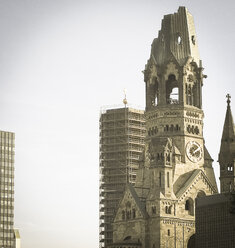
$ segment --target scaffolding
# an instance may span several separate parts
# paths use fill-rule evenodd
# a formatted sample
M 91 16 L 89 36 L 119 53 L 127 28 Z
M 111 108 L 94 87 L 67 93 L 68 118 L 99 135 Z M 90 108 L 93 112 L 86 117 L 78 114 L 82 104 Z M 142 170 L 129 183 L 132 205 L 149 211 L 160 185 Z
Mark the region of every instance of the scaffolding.
M 144 147 L 144 141 L 146 133 L 145 124 L 144 111 L 135 109 L 128 107 L 123 108 L 111 109 L 102 109 L 100 117 L 100 234 L 100 248 L 106 247 L 108 244 L 112 243 L 112 224 L 118 204 L 123 194 L 127 182 L 134 185 L 136 177 L 137 170 L 139 166 L 139 159 Z

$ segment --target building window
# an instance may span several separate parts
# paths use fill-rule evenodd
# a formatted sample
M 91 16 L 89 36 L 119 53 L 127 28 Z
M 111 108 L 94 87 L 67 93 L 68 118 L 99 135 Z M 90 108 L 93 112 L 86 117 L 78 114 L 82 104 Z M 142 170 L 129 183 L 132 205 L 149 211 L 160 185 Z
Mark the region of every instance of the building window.
M 168 236 L 170 236 L 170 230 L 168 228 Z
M 136 217 L 136 210 L 134 208 L 132 211 L 132 216 L 134 220 Z
M 192 199 L 193 198 L 188 198 L 190 199 L 186 200 L 185 205 L 185 210 L 188 211 L 188 214 L 193 216 L 194 214 L 194 203 Z
M 165 209 L 165 213 L 168 214 L 168 206 L 166 206 Z
M 152 206 L 152 214 L 156 214 L 156 206 Z
M 167 172 L 167 187 L 169 188 L 170 187 L 169 182 L 169 172 Z
M 159 174 L 159 185 L 161 188 L 161 171 Z
M 165 213 L 167 214 L 171 214 L 172 206 L 166 206 L 165 209 Z
M 123 209 L 122 214 L 122 220 L 125 220 L 125 211 Z

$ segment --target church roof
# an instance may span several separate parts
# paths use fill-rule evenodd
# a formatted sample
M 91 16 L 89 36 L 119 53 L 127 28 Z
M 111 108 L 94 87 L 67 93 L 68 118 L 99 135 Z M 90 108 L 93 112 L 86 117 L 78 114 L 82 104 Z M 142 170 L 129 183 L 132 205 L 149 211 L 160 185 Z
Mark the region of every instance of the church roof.
M 227 107 L 226 115 L 224 125 L 222 137 L 222 140 L 225 141 L 227 140 L 235 137 L 235 128 L 232 114 L 230 106 L 230 102 L 229 100 Z
M 227 98 L 228 96 L 227 105 L 227 109 L 225 119 L 222 136 L 220 149 L 219 160 L 221 159 L 226 160 L 230 160 L 230 158 L 235 157 L 235 128 L 232 114 L 230 104 L 230 96 L 228 93 Z
M 179 197 L 184 194 L 185 191 L 189 188 L 193 181 L 197 176 L 200 173 L 202 173 L 202 175 L 207 182 L 216 194 L 217 190 L 214 186 L 213 186 L 208 178 L 205 174 L 201 169 L 196 169 L 182 175 L 178 178 L 174 184 L 173 189 L 176 196 L 177 197 Z
M 127 184 L 127 189 L 129 189 L 130 193 L 131 191 L 132 196 L 134 199 L 138 207 L 141 212 L 141 214 L 144 216 L 142 217 L 147 217 L 147 214 L 145 208 L 145 202 L 141 202 L 140 199 L 137 194 L 134 188 L 131 184 Z
M 183 174 L 180 176 L 179 177 L 174 184 L 173 188 L 174 192 L 174 194 L 178 197 L 179 194 L 180 196 L 180 191 L 182 191 L 186 186 L 187 188 L 187 182 L 190 181 L 192 181 L 188 179 L 195 178 L 191 176 L 195 174 L 196 171 L 196 175 L 198 170 L 198 169 L 194 170 L 193 170 Z

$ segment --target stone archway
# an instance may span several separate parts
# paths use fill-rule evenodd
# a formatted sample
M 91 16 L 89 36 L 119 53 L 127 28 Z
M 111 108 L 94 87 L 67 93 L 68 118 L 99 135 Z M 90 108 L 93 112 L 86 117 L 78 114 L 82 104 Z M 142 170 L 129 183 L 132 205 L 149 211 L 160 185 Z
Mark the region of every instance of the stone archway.
M 195 234 L 193 234 L 189 239 L 188 241 L 187 248 L 195 248 L 196 247 L 195 244 Z
M 200 190 L 197 195 L 196 198 L 198 198 L 206 196 L 206 193 L 204 191 Z

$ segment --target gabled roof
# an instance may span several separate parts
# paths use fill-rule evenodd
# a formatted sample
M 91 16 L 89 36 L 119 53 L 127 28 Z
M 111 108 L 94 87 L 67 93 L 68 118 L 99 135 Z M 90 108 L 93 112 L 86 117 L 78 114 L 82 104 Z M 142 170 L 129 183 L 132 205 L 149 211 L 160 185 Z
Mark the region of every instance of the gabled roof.
M 115 220 L 117 214 L 121 204 L 122 204 L 124 198 L 128 191 L 129 191 L 135 202 L 143 217 L 145 218 L 147 217 L 147 213 L 145 209 L 145 202 L 141 202 L 134 188 L 131 184 L 127 183 L 126 186 L 123 196 L 119 202 L 116 213 L 114 219 Z
M 167 137 L 153 137 L 151 141 L 151 143 L 153 147 L 154 151 L 161 152 L 165 151 L 166 148 L 169 147 L 167 148 L 172 148 L 173 144 L 172 146 L 172 139 L 171 139 Z
M 173 190 L 175 195 L 178 196 L 179 191 L 182 190 L 182 189 L 185 185 L 188 180 L 190 179 L 192 175 L 196 170 L 191 170 L 193 171 L 190 171 L 181 175 L 176 181 L 173 186 Z
M 128 188 L 132 196 L 136 203 L 136 204 L 141 212 L 141 213 L 145 219 L 147 217 L 147 213 L 145 208 L 145 204 L 142 202 L 140 200 L 134 188 L 131 184 L 127 184 L 127 190 Z
M 174 154 L 181 155 L 181 154 L 178 148 L 176 147 L 178 146 L 173 145 L 174 147 Z
M 195 169 L 195 170 L 188 172 L 182 175 L 178 178 L 174 184 L 173 189 L 175 194 L 177 198 L 181 197 L 187 190 L 193 182 L 196 177 L 200 172 L 204 178 L 214 192 L 215 194 L 217 191 L 210 182 L 206 175 L 205 174 L 201 169 Z

